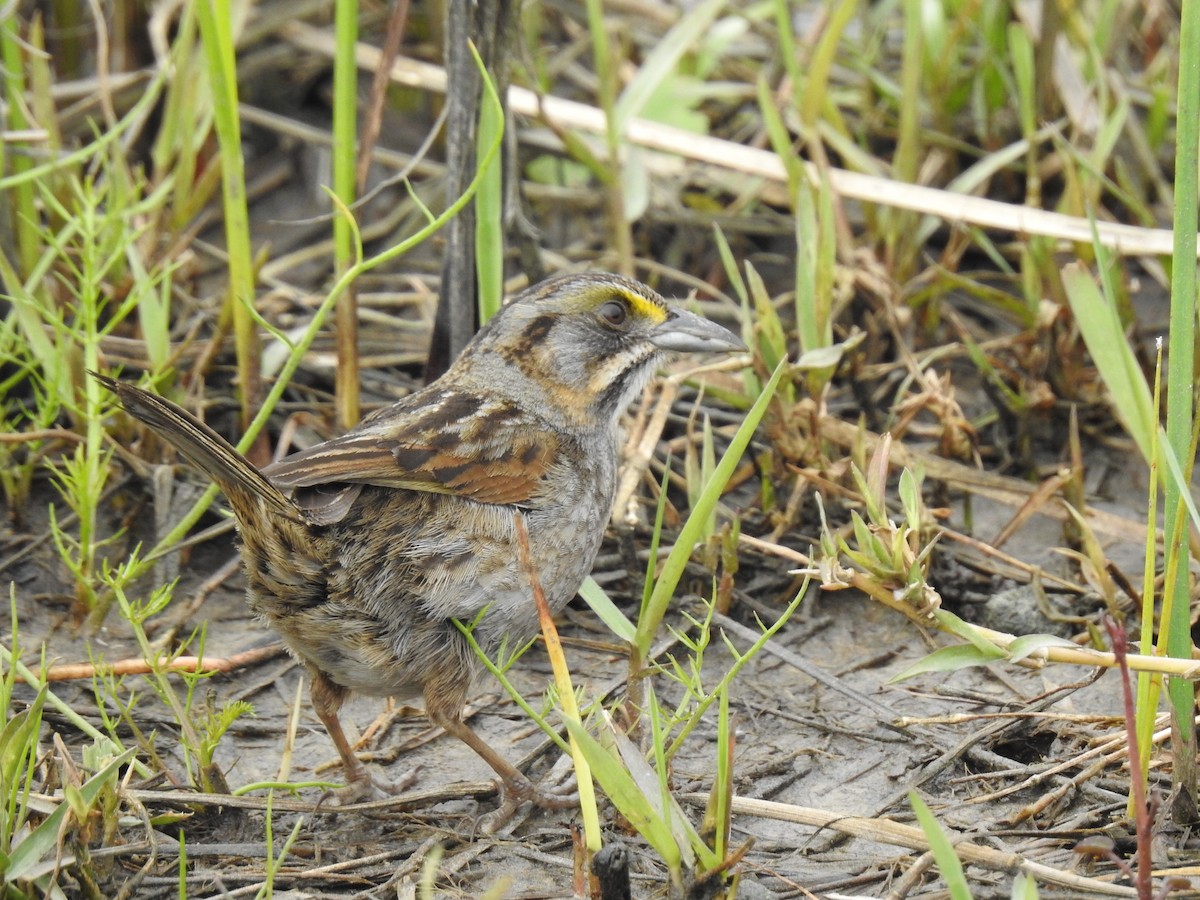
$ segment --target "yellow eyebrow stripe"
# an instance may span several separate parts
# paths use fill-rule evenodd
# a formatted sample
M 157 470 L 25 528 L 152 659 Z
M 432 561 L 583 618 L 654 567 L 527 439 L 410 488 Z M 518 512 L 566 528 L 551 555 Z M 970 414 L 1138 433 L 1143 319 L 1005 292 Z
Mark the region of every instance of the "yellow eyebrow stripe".
M 663 307 L 641 295 L 630 291 L 622 290 L 622 294 L 628 301 L 634 314 L 659 325 L 667 320 L 667 312 Z

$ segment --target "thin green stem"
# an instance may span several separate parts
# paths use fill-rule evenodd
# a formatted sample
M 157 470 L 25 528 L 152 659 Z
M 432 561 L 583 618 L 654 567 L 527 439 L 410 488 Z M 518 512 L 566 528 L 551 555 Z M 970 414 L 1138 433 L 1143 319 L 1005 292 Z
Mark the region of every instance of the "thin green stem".
M 1175 186 L 1174 257 L 1168 353 L 1166 434 L 1168 446 L 1182 463 L 1185 484 L 1190 483 L 1194 461 L 1188 455 L 1193 425 L 1194 351 L 1197 310 L 1196 259 L 1197 221 L 1197 167 L 1200 162 L 1200 3 L 1183 3 L 1180 49 Z M 1188 566 L 1180 563 L 1175 567 L 1176 577 L 1163 589 L 1176 597 L 1168 627 L 1167 649 L 1172 657 L 1188 658 L 1192 648 L 1189 617 Z M 1194 730 L 1191 726 L 1195 686 L 1187 679 L 1171 679 L 1168 688 L 1178 727 L 1176 733 L 1185 736 L 1186 747 L 1175 747 L 1177 756 L 1194 757 Z M 1167 522 L 1175 521 L 1182 502 L 1180 487 L 1168 478 L 1165 484 L 1164 516 Z M 1181 529 L 1179 539 L 1166 545 L 1167 559 L 1187 555 L 1186 529 Z
M 357 134 L 357 99 L 358 77 L 355 54 L 358 31 L 358 0 L 337 0 L 335 19 L 336 44 L 334 78 L 333 131 L 333 169 L 334 193 L 347 210 L 352 209 L 356 198 Z M 336 390 L 339 421 L 343 428 L 352 427 L 359 419 L 359 365 L 357 349 L 357 293 L 349 288 L 339 299 L 336 312 L 336 339 L 337 353 Z M 343 273 L 353 266 L 356 256 L 354 227 L 348 213 L 334 217 L 334 241 L 337 273 Z
M 196 5 L 212 95 L 215 128 L 220 149 L 225 232 L 229 271 L 228 307 L 234 326 L 243 427 L 249 424 L 252 411 L 260 409 L 259 398 L 261 394 L 260 353 L 256 324 L 246 307 L 255 298 L 255 277 L 252 257 L 246 184 L 238 110 L 238 92 L 232 29 L 233 18 L 230 0 L 209 0 Z

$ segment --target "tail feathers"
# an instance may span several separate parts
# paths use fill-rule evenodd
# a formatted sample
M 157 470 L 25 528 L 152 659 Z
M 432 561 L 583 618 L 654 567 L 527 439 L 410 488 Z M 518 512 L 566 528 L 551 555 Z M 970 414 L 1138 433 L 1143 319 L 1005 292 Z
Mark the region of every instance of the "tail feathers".
M 174 403 L 138 387 L 92 372 L 93 376 L 108 389 L 115 393 L 125 409 L 173 446 L 214 481 L 236 507 L 247 501 L 262 500 L 270 511 L 296 521 L 302 520 L 298 508 L 224 438 Z

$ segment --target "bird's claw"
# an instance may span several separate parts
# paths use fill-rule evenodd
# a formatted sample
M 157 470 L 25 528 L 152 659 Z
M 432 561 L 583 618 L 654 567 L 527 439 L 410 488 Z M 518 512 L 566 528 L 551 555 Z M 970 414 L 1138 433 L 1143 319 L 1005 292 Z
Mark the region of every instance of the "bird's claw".
M 555 810 L 569 809 L 578 805 L 579 801 L 578 792 L 572 791 L 568 794 L 561 794 L 545 790 L 523 776 L 519 779 L 502 780 L 499 784 L 500 804 L 495 810 L 482 817 L 479 822 L 479 829 L 485 834 L 493 834 L 505 826 L 523 804 L 530 803 L 539 808 Z
M 385 799 L 398 794 L 413 786 L 417 779 L 416 770 L 409 770 L 396 779 L 387 779 L 364 768 L 342 787 L 328 790 L 318 802 L 318 806 L 325 805 L 336 807 L 343 807 L 351 804 Z

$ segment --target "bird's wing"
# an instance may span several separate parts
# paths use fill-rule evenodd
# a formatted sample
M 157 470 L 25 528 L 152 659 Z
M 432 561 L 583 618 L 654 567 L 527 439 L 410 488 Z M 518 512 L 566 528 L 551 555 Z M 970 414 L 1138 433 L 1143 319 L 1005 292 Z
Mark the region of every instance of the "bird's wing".
M 290 456 L 262 470 L 280 490 L 293 491 L 297 503 L 321 522 L 338 521 L 346 514 L 364 485 L 455 495 L 486 504 L 523 505 L 535 497 L 542 482 L 559 458 L 560 442 L 556 432 L 533 426 L 526 415 L 503 401 L 479 398 L 449 391 L 424 395 L 420 403 L 403 403 L 381 411 L 342 436 Z

